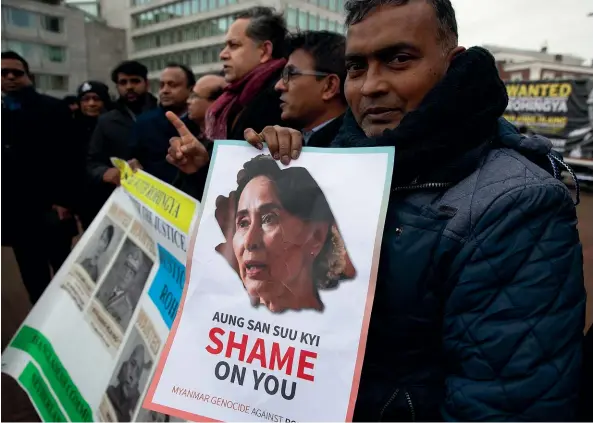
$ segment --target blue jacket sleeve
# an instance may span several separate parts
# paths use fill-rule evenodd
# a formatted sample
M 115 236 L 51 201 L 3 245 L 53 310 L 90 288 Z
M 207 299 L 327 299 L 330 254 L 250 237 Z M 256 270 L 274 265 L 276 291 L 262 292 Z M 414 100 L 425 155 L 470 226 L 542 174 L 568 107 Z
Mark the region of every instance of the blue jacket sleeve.
M 473 236 L 467 241 L 458 258 L 452 278 L 455 282 L 445 305 L 444 330 L 444 345 L 446 361 L 446 396 L 442 410 L 445 421 L 572 421 L 575 417 L 582 360 L 582 347 L 585 316 L 585 297 L 582 268 L 582 249 L 578 237 L 576 212 L 567 189 L 559 183 L 538 182 L 512 190 L 495 200 L 474 224 Z

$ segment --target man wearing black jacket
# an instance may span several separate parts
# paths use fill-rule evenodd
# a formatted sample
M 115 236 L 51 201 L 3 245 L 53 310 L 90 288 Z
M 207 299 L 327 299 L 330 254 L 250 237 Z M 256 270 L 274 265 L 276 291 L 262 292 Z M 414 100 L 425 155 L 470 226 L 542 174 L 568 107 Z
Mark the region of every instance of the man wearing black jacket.
M 98 211 L 111 194 L 114 189 L 120 182 L 119 170 L 112 165 L 110 158 L 115 157 L 127 160 L 132 159 L 133 147 L 131 140 L 133 127 L 138 115 L 157 107 L 157 101 L 147 90 L 147 68 L 139 62 L 133 61 L 125 61 L 118 65 L 112 72 L 111 79 L 116 84 L 120 97 L 116 104 L 114 109 L 100 117 L 90 142 L 87 160 L 87 173 L 89 174 L 94 192 L 95 203 L 91 206 Z
M 336 136 L 343 120 L 343 115 L 347 107 L 343 89 L 345 77 L 345 37 L 339 34 L 323 31 L 303 31 L 292 36 L 288 43 L 291 52 L 281 78 L 274 88 L 280 93 L 282 120 L 294 128 L 300 129 L 305 146 L 318 147 L 327 147 Z M 245 135 L 257 135 L 250 128 Z
M 2 246 L 12 246 L 20 269 L 22 279 L 33 304 L 38 300 L 50 281 L 49 253 L 52 249 L 49 227 L 57 221 L 61 221 L 69 217 L 69 212 L 66 208 L 68 193 L 68 167 L 64 160 L 70 139 L 71 113 L 64 101 L 36 92 L 28 64 L 21 56 L 14 52 L 2 52 L 2 181 Z

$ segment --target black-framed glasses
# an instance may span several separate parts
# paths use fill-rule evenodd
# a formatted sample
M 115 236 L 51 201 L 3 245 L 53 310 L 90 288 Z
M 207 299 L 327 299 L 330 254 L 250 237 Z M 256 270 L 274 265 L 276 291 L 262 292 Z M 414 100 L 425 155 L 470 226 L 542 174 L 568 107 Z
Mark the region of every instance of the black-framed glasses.
M 318 77 L 327 76 L 331 74 L 325 72 L 313 71 L 299 70 L 295 68 L 291 67 L 285 67 L 282 72 L 282 80 L 284 84 L 288 84 L 290 80 L 293 76 L 314 76 Z
M 25 75 L 25 73 L 23 70 L 10 68 L 2 68 L 1 71 L 1 75 L 2 77 L 6 77 L 10 74 L 12 74 L 15 78 L 19 78 Z

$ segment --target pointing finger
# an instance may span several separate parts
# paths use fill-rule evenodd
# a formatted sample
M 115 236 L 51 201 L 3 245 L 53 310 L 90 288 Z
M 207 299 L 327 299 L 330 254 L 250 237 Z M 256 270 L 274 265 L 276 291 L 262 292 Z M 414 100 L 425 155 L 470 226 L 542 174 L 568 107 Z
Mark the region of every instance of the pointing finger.
M 181 137 L 193 137 L 193 136 L 181 119 L 174 113 L 170 111 L 166 111 L 166 116 L 169 121 L 176 129 L 178 133 Z

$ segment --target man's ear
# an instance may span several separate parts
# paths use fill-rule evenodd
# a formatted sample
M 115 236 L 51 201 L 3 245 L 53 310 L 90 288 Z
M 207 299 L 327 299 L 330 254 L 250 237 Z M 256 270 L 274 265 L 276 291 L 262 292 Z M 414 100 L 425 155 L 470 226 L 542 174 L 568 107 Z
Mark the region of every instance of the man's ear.
M 271 60 L 272 58 L 273 49 L 273 45 L 271 41 L 268 40 L 261 43 L 260 48 L 262 50 L 262 54 L 260 59 L 260 63 L 265 63 Z
M 457 46 L 448 53 L 448 59 L 447 57 L 449 64 L 453 60 L 459 55 L 465 52 L 466 50 L 466 48 L 462 46 Z
M 339 77 L 334 74 L 330 74 L 326 79 L 326 84 L 325 82 L 323 91 L 322 98 L 324 101 L 328 101 L 335 97 L 340 95 L 341 89 L 341 82 Z

